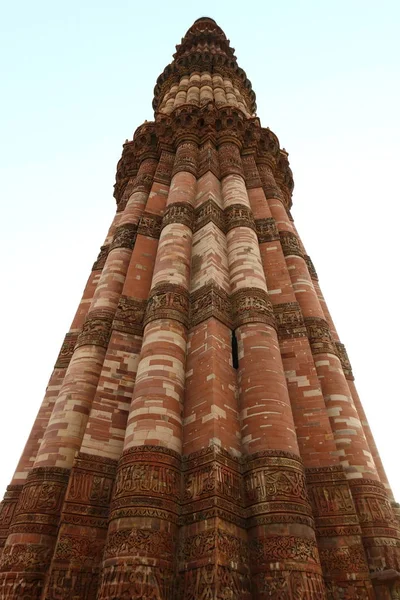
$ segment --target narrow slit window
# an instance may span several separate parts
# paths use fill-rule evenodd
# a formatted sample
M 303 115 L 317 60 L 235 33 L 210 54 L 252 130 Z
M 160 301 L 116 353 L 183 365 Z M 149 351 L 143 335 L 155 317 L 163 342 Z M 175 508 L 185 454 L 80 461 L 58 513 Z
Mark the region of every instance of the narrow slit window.
M 233 329 L 232 334 L 231 342 L 232 356 L 232 364 L 234 369 L 238 369 L 239 365 L 238 352 L 238 344 L 235 332 Z

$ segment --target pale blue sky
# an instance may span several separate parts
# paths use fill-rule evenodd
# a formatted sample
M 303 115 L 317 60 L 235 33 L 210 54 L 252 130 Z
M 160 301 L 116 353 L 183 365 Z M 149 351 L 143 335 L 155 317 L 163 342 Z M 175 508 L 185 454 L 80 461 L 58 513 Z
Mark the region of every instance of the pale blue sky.
M 298 230 L 316 266 L 329 307 L 351 359 L 361 397 L 371 421 L 391 481 L 400 501 L 400 477 L 397 466 L 400 413 L 399 388 L 397 384 L 400 329 L 397 310 L 400 126 L 399 122 L 400 4 L 397 0 L 297 0 L 253 2 L 146 2 L 73 0 L 68 2 L 26 1 L 2 4 L 0 24 L 1 119 L 0 172 L 3 233 L 1 237 L 3 287 L 0 306 L 3 319 L 2 354 L 2 419 L 0 423 L 0 495 L 9 481 L 43 395 L 50 372 L 115 208 L 112 193 L 116 166 L 122 144 L 145 119 L 152 120 L 152 93 L 156 78 L 170 60 L 176 45 L 196 17 L 211 15 L 225 31 L 255 89 L 261 125 L 271 127 L 289 153 L 296 184 L 293 212 Z

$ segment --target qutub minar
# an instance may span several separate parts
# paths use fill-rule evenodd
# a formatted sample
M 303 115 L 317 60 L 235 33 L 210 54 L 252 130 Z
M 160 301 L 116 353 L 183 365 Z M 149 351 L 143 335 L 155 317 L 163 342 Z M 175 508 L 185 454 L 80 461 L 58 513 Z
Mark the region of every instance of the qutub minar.
M 319 287 L 317 275 L 296 230 L 290 213 L 293 181 L 287 155 L 270 129 L 262 127 L 256 115 L 255 95 L 223 31 L 211 18 L 199 18 L 187 32 L 170 63 L 158 78 L 154 93 L 154 122 L 145 122 L 125 144 L 117 169 L 115 192 L 117 211 L 56 362 L 43 403 L 1 507 L 0 599 L 7 600 L 285 600 L 400 599 L 400 511 L 396 505 L 355 387 L 351 367 Z

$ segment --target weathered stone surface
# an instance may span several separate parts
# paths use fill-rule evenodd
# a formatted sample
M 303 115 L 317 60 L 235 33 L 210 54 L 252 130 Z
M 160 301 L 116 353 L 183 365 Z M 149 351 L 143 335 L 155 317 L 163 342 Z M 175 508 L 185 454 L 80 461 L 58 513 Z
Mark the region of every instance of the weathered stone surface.
M 117 211 L 91 272 L 75 317 L 62 345 L 46 393 L 16 471 L 0 507 L 0 597 L 6 600 L 143 600 L 392 600 L 400 595 L 400 517 L 354 384 L 350 361 L 334 327 L 313 266 L 291 217 L 293 179 L 287 154 L 272 131 L 262 127 L 255 113 L 255 94 L 223 31 L 210 17 L 197 19 L 177 47 L 173 61 L 158 78 L 154 93 L 155 120 L 143 123 L 124 145 L 116 176 Z

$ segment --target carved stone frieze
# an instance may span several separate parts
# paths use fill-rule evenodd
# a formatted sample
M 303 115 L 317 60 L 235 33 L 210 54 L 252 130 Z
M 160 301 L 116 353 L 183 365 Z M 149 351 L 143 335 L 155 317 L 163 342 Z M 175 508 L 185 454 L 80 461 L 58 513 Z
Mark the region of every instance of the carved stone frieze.
M 237 144 L 232 142 L 225 142 L 219 146 L 218 153 L 219 157 L 220 169 L 221 178 L 232 174 L 236 174 L 244 177 L 243 167 L 239 148 Z
M 108 255 L 109 249 L 109 245 L 102 245 L 100 249 L 98 256 L 92 267 L 92 271 L 101 270 L 102 270 L 105 264 Z
M 351 364 L 344 344 L 339 342 L 335 342 L 336 350 L 342 366 L 343 371 L 347 379 L 354 380 L 354 376 L 353 376 Z
M 103 568 L 102 577 L 98 594 L 98 600 L 110 600 L 110 598 L 126 598 L 130 600 L 142 600 L 146 599 L 163 600 L 174 600 L 178 597 L 175 592 L 176 588 L 176 581 L 175 570 L 169 566 L 149 566 L 137 564 L 131 560 L 121 564 L 107 566 Z
M 276 323 L 278 330 L 278 336 L 280 340 L 308 336 L 300 306 L 297 302 L 290 302 L 288 303 L 274 304 L 273 309 Z
M 22 483 L 17 485 L 9 485 L 5 493 L 3 500 L 0 504 L 0 554 L 1 552 L 1 548 L 3 547 L 7 537 L 9 528 L 12 523 L 18 501 L 20 495 L 23 488 Z
M 79 569 L 63 568 L 52 569 L 50 574 L 47 594 L 49 599 L 53 600 L 69 600 L 77 598 L 84 600 L 97 600 L 97 590 L 99 577 L 98 572 L 82 565 Z
M 224 290 L 214 283 L 210 283 L 203 286 L 190 295 L 190 326 L 193 327 L 211 317 L 216 318 L 229 327 L 232 327 L 231 304 L 229 296 Z
M 224 211 L 226 227 L 226 232 L 228 232 L 232 229 L 236 227 L 249 227 L 255 231 L 256 229 L 255 223 L 254 219 L 253 214 L 250 208 L 242 204 L 233 204 L 226 208 Z
M 87 537 L 83 535 L 68 535 L 64 534 L 59 537 L 53 557 L 53 561 L 60 563 L 67 563 L 70 569 L 79 567 L 79 570 L 89 567 L 93 568 L 99 564 L 103 554 L 104 546 L 104 539 L 95 539 L 93 536 Z
M 350 486 L 362 532 L 364 546 L 366 551 L 369 568 L 371 572 L 380 571 L 384 569 L 394 569 L 400 571 L 400 534 L 397 519 L 393 511 L 384 486 L 378 481 L 360 478 L 349 480 Z
M 148 506 L 146 500 L 150 494 L 150 506 L 163 508 L 170 507 L 173 513 L 177 511 L 176 503 L 180 500 L 180 460 L 177 454 L 161 447 L 141 446 L 124 452 L 119 464 L 112 504 L 112 514 L 123 507 L 138 506 Z
M 282 600 L 325 600 L 326 596 L 326 591 L 324 583 L 320 573 L 301 570 L 264 570 L 254 573 L 251 578 L 252 582 L 252 588 L 257 595 L 257 600 L 267 600 L 271 599 Z
M 190 173 L 196 177 L 197 177 L 198 163 L 198 156 L 199 152 L 198 145 L 196 142 L 186 140 L 181 142 L 180 142 L 176 150 L 175 160 L 172 171 L 172 176 L 175 176 L 177 173 L 182 171 Z M 183 137 L 185 137 L 183 133 Z
M 195 214 L 192 205 L 186 202 L 178 202 L 171 204 L 167 207 L 162 220 L 162 228 L 170 224 L 176 223 L 180 223 L 189 227 L 189 229 L 193 230 L 194 222 L 194 218 Z
M 133 249 L 135 243 L 137 230 L 137 224 L 128 223 L 120 226 L 116 230 L 113 239 L 110 245 L 110 252 L 117 248 L 122 248 Z
M 246 187 L 249 189 L 262 187 L 262 183 L 260 177 L 259 171 L 258 171 L 254 156 L 253 154 L 242 155 L 242 161 L 244 173 L 244 177 L 246 182 Z
M 88 514 L 83 506 L 90 506 L 90 513 L 96 517 L 96 511 L 93 507 L 103 507 L 105 511 L 101 509 L 97 512 L 99 516 L 107 516 L 117 467 L 117 461 L 103 457 L 82 453 L 78 453 L 72 469 L 67 493 L 65 501 L 64 512 L 68 512 L 79 513 L 83 515 Z
M 153 214 L 148 212 L 144 212 L 141 217 L 139 223 L 137 233 L 147 237 L 158 239 L 160 236 L 162 224 L 162 216 Z
M 234 328 L 247 323 L 254 323 L 261 322 L 271 326 L 276 327 L 273 309 L 267 292 L 259 288 L 244 288 L 235 292 L 231 295 L 232 309 Z
M 182 286 L 174 284 L 157 284 L 151 291 L 149 297 L 144 322 L 144 326 L 153 320 L 166 318 L 178 321 L 187 327 L 189 324 L 189 292 Z
M 275 219 L 271 217 L 267 217 L 269 218 L 255 219 L 255 226 L 259 244 L 267 242 L 275 241 L 280 239 L 279 232 L 276 225 Z
M 250 541 L 250 561 L 258 565 L 266 563 L 285 561 L 287 565 L 287 561 L 310 562 L 317 565 L 319 562 L 317 545 L 314 539 L 310 539 L 302 537 L 298 538 L 294 536 L 269 536 L 267 537 L 258 537 Z
M 143 335 L 143 322 L 148 300 L 141 300 L 123 295 L 121 295 L 112 325 L 113 330 L 119 331 L 135 335 Z
M 360 544 L 353 546 L 345 546 L 326 548 L 319 547 L 319 554 L 324 574 L 329 575 L 338 572 L 342 574 L 358 573 L 368 572 L 368 567 L 363 546 Z
M 251 600 L 249 575 L 226 565 L 219 565 L 209 564 L 207 565 L 185 570 L 182 574 L 180 583 L 181 591 L 178 596 L 181 600 L 188 600 L 212 598 L 224 599 L 233 598 L 243 600 Z
M 164 149 L 161 153 L 155 173 L 154 177 L 154 181 L 165 185 L 169 185 L 171 181 L 172 175 L 172 171 L 175 160 L 175 154 Z
M 304 468 L 299 457 L 289 452 L 277 451 L 264 451 L 249 456 L 244 464 L 244 483 L 246 511 L 251 523 L 257 526 L 261 516 L 266 515 L 276 524 L 280 523 L 281 514 L 294 516 L 292 523 L 299 523 L 298 515 L 307 519 L 311 518 L 311 509 L 308 498 L 304 473 Z
M 67 368 L 73 355 L 74 350 L 78 340 L 79 332 L 68 332 L 65 337 L 56 362 L 54 366 L 56 368 Z
M 263 161 L 264 162 L 257 162 L 257 166 L 262 186 L 265 196 L 267 200 L 276 198 L 283 202 L 284 200 L 283 194 L 275 180 L 272 168 L 268 163 Z
M 323 318 L 317 317 L 305 317 L 304 320 L 306 327 L 312 353 L 317 354 L 324 353 L 337 354 L 336 347 L 332 337 L 328 323 Z
M 45 545 L 30 543 L 19 543 L 11 545 L 6 545 L 0 557 L 0 572 L 9 571 L 36 572 L 43 572 L 47 569 L 51 556 L 51 549 Z
M 94 345 L 106 348 L 108 347 L 110 337 L 113 318 L 113 313 L 107 310 L 97 309 L 88 314 L 76 342 L 75 349 L 84 345 Z
M 211 171 L 219 180 L 220 174 L 218 152 L 214 144 L 211 140 L 207 140 L 206 142 L 201 145 L 199 153 L 199 163 L 198 176 L 199 178 L 209 171 Z
M 141 528 L 130 528 L 128 529 L 119 530 L 109 534 L 104 554 L 105 558 L 110 558 L 126 556 L 140 556 L 153 557 L 161 560 L 170 558 L 173 554 L 175 550 L 176 541 L 168 530 L 163 531 Z
M 307 265 L 308 270 L 311 278 L 317 280 L 318 280 L 317 272 L 316 271 L 313 263 L 309 255 L 304 255 L 304 259 Z
M 226 561 L 238 563 L 247 563 L 248 559 L 248 545 L 246 539 L 239 538 L 219 528 L 212 528 L 184 538 L 179 549 L 179 558 L 180 562 L 195 561 L 213 556 L 218 552 L 218 558 Z
M 292 255 L 303 257 L 303 254 L 298 237 L 293 233 L 289 231 L 280 231 L 279 233 L 283 252 L 284 256 L 294 256 Z
M 222 232 L 226 233 L 225 218 L 224 211 L 217 205 L 215 201 L 210 198 L 204 202 L 195 210 L 194 223 L 194 231 L 196 232 L 207 224 L 213 222 Z

